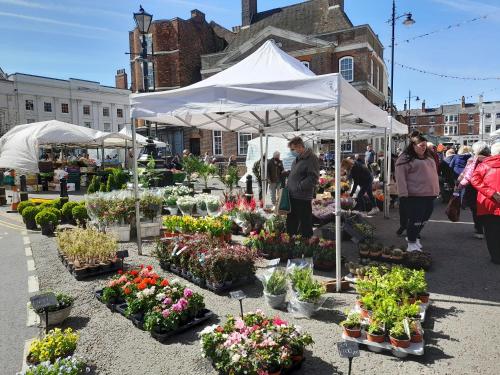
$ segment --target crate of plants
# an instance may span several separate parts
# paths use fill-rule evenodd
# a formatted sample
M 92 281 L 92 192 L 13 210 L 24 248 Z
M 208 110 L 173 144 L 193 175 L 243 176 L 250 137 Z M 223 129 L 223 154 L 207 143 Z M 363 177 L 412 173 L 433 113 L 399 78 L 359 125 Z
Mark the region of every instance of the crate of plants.
M 98 299 L 114 311 L 131 320 L 136 327 L 150 332 L 151 336 L 160 342 L 164 342 L 171 337 L 203 323 L 212 317 L 213 313 L 205 308 L 203 295 L 194 292 L 183 284 L 160 277 L 151 266 L 143 266 L 125 272 L 119 271 L 101 291 L 95 292 Z
M 368 241 L 372 241 L 374 237 L 375 228 L 363 218 L 359 215 L 352 215 L 345 218 L 343 225 L 343 231 L 346 232 L 353 242 L 358 243 Z
M 240 286 L 253 283 L 255 276 L 255 268 L 254 263 L 258 256 L 258 252 L 238 244 L 232 244 L 210 236 L 201 234 L 187 236 L 179 235 L 178 237 L 159 241 L 153 255 L 160 261 L 161 267 L 180 276 L 203 288 L 219 293 L 223 293 Z
M 303 332 L 293 325 L 276 316 L 274 317 L 266 316 L 261 310 L 254 312 L 247 313 L 240 317 L 229 316 L 224 324 L 209 326 L 200 333 L 202 356 L 210 360 L 217 373 L 224 375 L 235 374 L 247 374 L 251 375 L 268 374 L 279 374 L 290 373 L 300 368 L 305 358 L 305 349 L 314 343 L 310 334 Z
M 59 249 L 59 256 L 64 265 L 77 280 L 83 279 L 117 271 L 121 266 L 121 262 L 117 259 L 116 254 L 118 247 L 116 239 L 112 236 L 90 228 L 87 229 L 79 228 L 64 231 L 57 233 L 57 241 Z
M 180 234 L 187 235 L 191 235 L 199 233 L 202 234 L 206 234 L 213 238 L 218 238 L 229 242 L 231 238 L 232 220 L 227 216 L 223 215 L 218 217 L 202 217 L 196 218 L 192 216 L 165 216 L 163 219 L 163 238 L 175 237 Z
M 430 254 L 431 253 L 418 251 L 416 252 L 408 252 L 394 246 L 386 247 L 379 243 L 376 243 L 372 240 L 366 240 L 358 244 L 359 254 L 362 262 L 366 262 L 368 260 L 375 260 L 390 263 L 401 264 L 413 268 L 421 268 L 426 270 L 430 268 L 432 261 Z

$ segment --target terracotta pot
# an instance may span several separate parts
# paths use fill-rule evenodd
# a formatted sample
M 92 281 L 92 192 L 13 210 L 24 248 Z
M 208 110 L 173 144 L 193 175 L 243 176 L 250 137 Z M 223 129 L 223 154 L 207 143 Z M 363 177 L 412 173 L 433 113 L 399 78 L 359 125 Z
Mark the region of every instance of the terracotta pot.
M 366 308 L 361 307 L 361 316 L 364 318 L 370 318 L 370 317 L 372 313 L 371 311 L 364 309 Z
M 344 332 L 348 337 L 357 338 L 361 337 L 361 327 L 360 327 L 356 329 L 351 329 L 343 326 Z
M 384 334 L 380 335 L 377 335 L 371 334 L 367 332 L 367 340 L 371 342 L 379 343 L 383 343 L 385 340 L 385 336 Z
M 413 343 L 419 343 L 423 341 L 423 337 L 421 332 L 419 332 L 411 335 L 411 340 L 409 340 Z
M 163 234 L 163 238 L 172 238 L 176 236 L 176 233 L 168 232 L 164 232 Z
M 401 340 L 394 338 L 391 335 L 390 337 L 390 342 L 392 346 L 402 348 L 408 348 L 410 345 L 410 341 L 409 339 L 405 340 Z
M 408 298 L 408 303 L 410 304 L 414 304 L 416 302 L 416 298 L 415 297 L 412 297 Z
M 425 304 L 429 302 L 429 293 L 425 293 L 423 294 L 419 294 L 418 297 L 421 302 Z

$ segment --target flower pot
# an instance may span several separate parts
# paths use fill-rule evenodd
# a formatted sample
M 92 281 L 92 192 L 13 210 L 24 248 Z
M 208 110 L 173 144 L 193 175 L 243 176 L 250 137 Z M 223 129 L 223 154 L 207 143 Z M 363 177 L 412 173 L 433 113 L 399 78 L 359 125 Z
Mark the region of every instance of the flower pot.
M 383 343 L 385 340 L 385 335 L 379 335 L 371 334 L 367 332 L 367 340 L 371 342 L 379 343 Z
M 346 336 L 354 338 L 358 338 L 361 337 L 361 327 L 353 328 L 342 327 Z
M 202 210 L 198 208 L 197 209 L 197 214 L 204 217 L 207 216 L 207 210 Z
M 359 254 L 362 257 L 368 257 L 370 253 L 368 249 L 368 251 L 361 251 L 360 249 Z
M 371 311 L 366 309 L 362 307 L 361 308 L 361 316 L 366 319 L 366 318 L 370 318 L 372 313 Z
M 119 242 L 129 242 L 130 240 L 130 224 L 128 225 L 122 225 L 124 226 L 119 225 L 111 226 L 106 228 L 106 233 L 113 235 L 117 240 Z
M 52 236 L 54 233 L 54 227 L 52 223 L 48 223 L 50 224 L 41 225 L 41 231 L 42 235 L 48 236 Z
M 230 233 L 228 233 L 224 235 L 224 240 L 227 242 L 231 242 L 232 240 L 232 234 Z
M 175 216 L 178 214 L 178 207 L 176 206 L 168 206 L 167 209 L 169 210 L 170 214 L 170 215 Z
M 411 336 L 411 340 L 409 340 L 413 343 L 419 343 L 423 341 L 423 336 L 421 332 L 416 332 L 418 333 L 413 333 Z
M 286 297 L 286 293 L 278 295 L 271 295 L 264 291 L 264 294 L 265 300 L 270 307 L 274 309 L 278 309 L 283 307 L 285 303 Z
M 395 337 L 390 336 L 390 342 L 392 346 L 402 348 L 408 348 L 410 345 L 410 340 L 408 339 L 404 340 L 393 338 Z
M 144 237 L 156 237 L 160 236 L 161 225 L 162 224 L 158 222 L 154 222 L 152 223 L 142 223 L 140 224 L 141 232 L 141 236 Z
M 419 299 L 421 303 L 427 304 L 429 301 L 429 295 L 430 297 L 429 293 L 420 293 L 422 294 L 418 294 L 418 299 Z
M 227 288 L 231 288 L 233 284 L 233 280 L 227 280 L 225 281 L 224 282 L 224 287 Z
M 36 230 L 37 228 L 37 226 L 35 220 L 33 219 L 34 220 L 29 220 L 25 222 L 26 228 L 26 229 L 31 230 Z
M 63 322 L 70 314 L 72 307 L 71 305 L 67 307 L 56 311 L 49 311 L 48 314 L 48 325 L 51 326 L 57 325 Z M 45 328 L 45 312 L 41 312 L 43 313 L 37 313 L 40 319 L 41 326 Z

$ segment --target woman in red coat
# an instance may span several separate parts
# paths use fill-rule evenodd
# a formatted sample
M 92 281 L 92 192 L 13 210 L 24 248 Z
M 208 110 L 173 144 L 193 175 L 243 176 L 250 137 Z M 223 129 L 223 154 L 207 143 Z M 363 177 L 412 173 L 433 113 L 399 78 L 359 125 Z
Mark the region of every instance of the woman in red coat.
M 478 192 L 477 199 L 477 214 L 484 226 L 485 236 L 492 263 L 500 264 L 500 143 L 495 143 L 491 149 L 491 157 L 486 158 L 475 170 L 471 179 L 471 183 Z

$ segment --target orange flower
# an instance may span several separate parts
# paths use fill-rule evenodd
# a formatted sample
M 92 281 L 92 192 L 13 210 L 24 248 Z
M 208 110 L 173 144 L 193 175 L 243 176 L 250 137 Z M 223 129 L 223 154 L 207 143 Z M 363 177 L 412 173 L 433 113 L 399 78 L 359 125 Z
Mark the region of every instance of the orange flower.
M 137 284 L 141 283 L 143 279 L 141 277 L 137 277 L 132 281 Z
M 163 287 L 165 287 L 169 285 L 169 281 L 166 279 L 164 279 L 162 280 L 160 285 Z
M 138 285 L 138 289 L 142 291 L 143 290 L 147 288 L 147 283 L 145 283 L 144 281 L 139 284 Z
M 132 292 L 130 288 L 126 287 L 124 289 L 124 294 L 127 295 L 131 294 L 131 292 Z
M 223 327 L 220 326 L 219 325 L 216 329 L 217 332 L 221 333 L 225 332 L 224 331 Z

